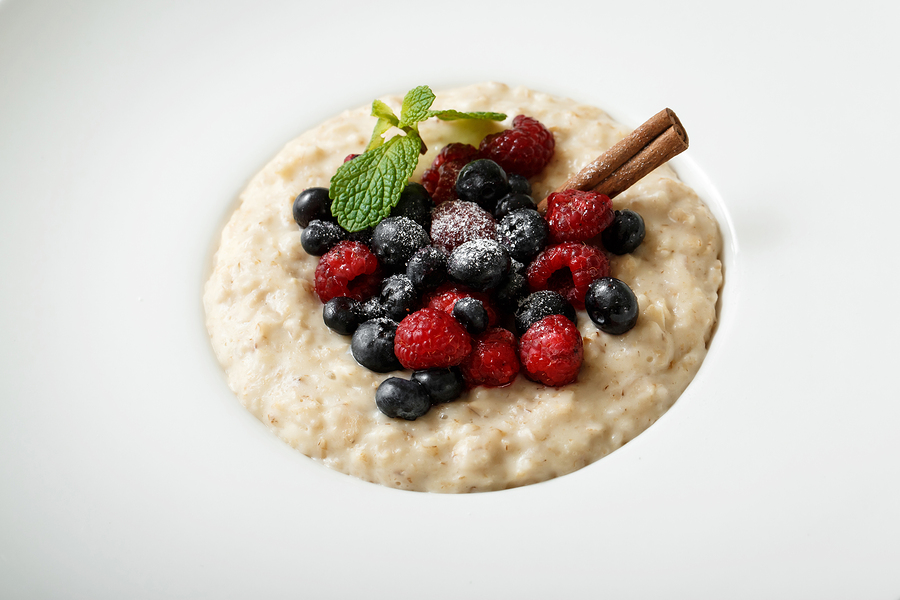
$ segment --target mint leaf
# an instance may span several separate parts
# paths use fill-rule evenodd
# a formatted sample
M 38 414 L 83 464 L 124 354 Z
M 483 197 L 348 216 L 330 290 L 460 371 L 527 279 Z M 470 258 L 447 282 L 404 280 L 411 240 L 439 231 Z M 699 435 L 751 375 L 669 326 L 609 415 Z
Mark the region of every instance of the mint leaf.
M 381 100 L 373 100 L 371 116 L 377 117 L 381 120 L 385 120 L 394 126 L 399 126 L 399 121 L 390 107 Z
M 401 115 L 400 122 L 398 126 L 402 128 L 410 127 L 414 127 L 417 123 L 426 119 L 430 116 L 428 110 L 435 100 L 435 96 L 431 89 L 427 86 L 419 86 L 408 92 L 404 98 L 401 110 Z
M 393 127 L 393 124 L 388 120 L 381 118 L 379 118 L 374 129 L 373 134 L 367 147 L 366 150 L 367 151 L 380 147 L 384 142 L 383 134 Z
M 425 119 L 429 118 L 433 116 L 445 121 L 465 119 L 486 120 L 502 121 L 506 119 L 508 115 L 501 113 L 477 111 L 479 112 L 462 112 L 454 110 L 428 110 Z
M 416 131 L 409 131 L 406 136 L 398 135 L 374 149 L 370 150 L 341 166 L 331 180 L 329 193 L 332 200 L 332 213 L 344 229 L 353 232 L 374 226 L 387 216 L 399 200 L 400 195 L 417 165 L 421 141 Z

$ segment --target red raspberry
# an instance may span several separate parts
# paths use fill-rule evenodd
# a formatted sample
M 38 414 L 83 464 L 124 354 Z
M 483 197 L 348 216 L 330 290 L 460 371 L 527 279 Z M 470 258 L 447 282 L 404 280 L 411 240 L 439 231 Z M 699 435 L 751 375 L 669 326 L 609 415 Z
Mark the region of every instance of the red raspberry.
M 336 297 L 348 297 L 358 300 L 365 300 L 379 291 L 381 282 L 381 272 L 377 258 L 365 244 L 352 241 L 342 241 L 321 257 L 314 274 L 315 290 L 323 304 Z
M 528 268 L 527 277 L 531 291 L 552 290 L 561 294 L 578 310 L 584 309 L 584 299 L 590 284 L 595 280 L 609 275 L 609 262 L 605 255 L 595 247 L 580 243 L 567 242 L 549 247 L 539 254 Z
M 482 141 L 479 149 L 484 158 L 488 158 L 496 162 L 509 173 L 516 173 L 527 178 L 538 174 L 550 161 L 554 153 L 555 141 L 552 133 L 538 121 L 530 117 L 519 115 L 513 119 L 513 128 L 502 132 L 486 136 Z
M 423 304 L 427 307 L 437 309 L 452 315 L 453 310 L 457 301 L 463 298 L 470 297 L 481 301 L 488 315 L 488 326 L 494 326 L 499 318 L 488 293 L 472 291 L 465 287 L 452 283 L 444 283 L 423 298 Z
M 346 163 L 355 158 L 359 156 L 359 154 L 350 154 L 346 156 L 343 162 Z
M 486 239 L 497 240 L 497 227 L 495 219 L 486 211 L 474 202 L 453 201 L 443 203 L 432 211 L 431 237 L 433 245 L 440 247 L 446 251 L 448 255 L 458 246 L 466 242 L 476 239 Z
M 471 386 L 483 385 L 490 387 L 504 386 L 511 383 L 516 377 L 520 369 L 515 336 L 508 330 L 501 328 L 493 328 L 474 339 L 472 351 L 460 365 L 464 379 Z
M 471 337 L 458 321 L 443 311 L 431 308 L 424 308 L 405 317 L 398 326 L 394 342 L 394 352 L 400 362 L 405 368 L 416 370 L 435 368 L 446 368 L 457 365 L 472 351 Z
M 457 199 L 456 188 L 456 179 L 459 172 L 465 165 L 479 157 L 479 150 L 471 145 L 459 143 L 453 143 L 444 147 L 435 158 L 431 166 L 423 173 L 422 184 L 429 193 L 435 203 L 439 205 L 444 202 Z
M 532 325 L 519 341 L 519 354 L 525 373 L 528 378 L 550 386 L 561 386 L 575 381 L 583 361 L 583 342 L 580 332 L 569 319 L 561 315 L 551 315 Z
M 590 191 L 566 190 L 564 191 L 551 193 L 547 200 L 548 204 L 546 216 L 549 227 L 551 244 L 567 242 L 587 241 L 599 235 L 614 219 L 614 213 L 610 199 L 605 195 Z

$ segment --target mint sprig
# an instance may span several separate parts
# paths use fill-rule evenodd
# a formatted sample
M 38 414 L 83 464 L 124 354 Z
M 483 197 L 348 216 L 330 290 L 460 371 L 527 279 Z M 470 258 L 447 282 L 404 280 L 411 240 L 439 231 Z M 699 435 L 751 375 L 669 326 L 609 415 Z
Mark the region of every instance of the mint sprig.
M 373 100 L 371 115 L 378 118 L 368 147 L 364 153 L 342 165 L 332 177 L 329 194 L 332 201 L 332 213 L 344 229 L 353 232 L 372 227 L 389 215 L 392 208 L 397 205 L 402 191 L 418 164 L 419 155 L 426 151 L 418 130 L 418 123 L 434 117 L 444 120 L 475 119 L 482 120 L 505 120 L 506 114 L 490 112 L 463 112 L 452 110 L 430 110 L 436 96 L 428 86 L 419 86 L 408 92 L 404 98 L 399 119 L 385 102 Z M 385 141 L 384 135 L 393 128 L 400 129 L 399 134 Z

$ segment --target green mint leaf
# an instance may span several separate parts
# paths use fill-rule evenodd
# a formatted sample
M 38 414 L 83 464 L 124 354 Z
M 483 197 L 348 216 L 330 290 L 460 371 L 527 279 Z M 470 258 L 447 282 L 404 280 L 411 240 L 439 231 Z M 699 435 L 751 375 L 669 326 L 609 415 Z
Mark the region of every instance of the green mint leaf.
M 408 92 L 404 98 L 401 110 L 401 115 L 400 122 L 398 126 L 402 128 L 414 127 L 417 123 L 426 119 L 430 116 L 428 110 L 435 100 L 435 96 L 431 89 L 427 86 L 419 86 Z
M 393 125 L 390 121 L 382 118 L 379 118 L 374 129 L 373 134 L 367 147 L 366 152 L 381 146 L 384 142 L 383 134 L 387 132 Z
M 396 126 L 400 125 L 398 119 L 390 107 L 385 103 L 377 99 L 373 101 L 371 116 L 377 117 L 381 120 L 389 121 L 391 125 Z
M 485 120 L 504 121 L 508 116 L 502 113 L 477 111 L 479 112 L 462 112 L 454 110 L 428 110 L 425 119 L 429 118 L 433 116 L 445 121 L 465 119 Z
M 376 148 L 368 151 L 341 166 L 331 180 L 329 193 L 332 200 L 332 213 L 344 229 L 353 232 L 374 226 L 387 216 L 399 200 L 400 195 L 417 165 L 421 141 L 415 130 L 404 135 L 395 136 Z

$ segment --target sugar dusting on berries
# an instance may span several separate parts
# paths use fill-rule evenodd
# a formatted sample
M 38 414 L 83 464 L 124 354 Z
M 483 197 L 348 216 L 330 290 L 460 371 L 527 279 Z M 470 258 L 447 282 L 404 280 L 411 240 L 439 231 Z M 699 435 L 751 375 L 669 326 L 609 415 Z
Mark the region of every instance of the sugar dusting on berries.
M 495 219 L 486 211 L 478 205 L 472 202 L 453 201 L 439 205 L 432 214 L 431 238 L 434 245 L 442 248 L 449 254 L 458 246 L 466 242 L 477 239 L 497 239 L 497 225 Z

